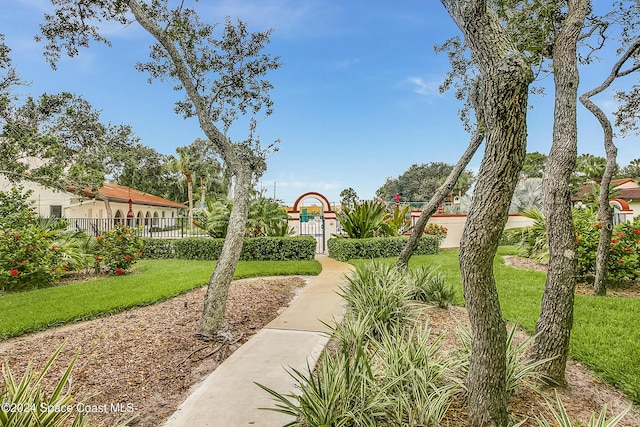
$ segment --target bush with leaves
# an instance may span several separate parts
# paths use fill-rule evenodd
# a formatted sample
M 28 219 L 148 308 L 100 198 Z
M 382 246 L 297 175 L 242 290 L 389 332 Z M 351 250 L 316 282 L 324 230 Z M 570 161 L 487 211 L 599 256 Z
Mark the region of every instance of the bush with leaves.
M 520 388 L 528 389 L 536 393 L 540 392 L 539 385 L 544 381 L 544 377 L 538 372 L 537 368 L 541 365 L 548 362 L 550 359 L 543 359 L 539 361 L 535 361 L 528 358 L 529 350 L 536 336 L 531 336 L 519 343 L 514 340 L 516 328 L 514 326 L 510 331 L 507 338 L 506 363 L 507 361 L 506 384 L 506 390 L 509 395 L 513 395 Z M 456 351 L 457 364 L 458 368 L 457 373 L 460 382 L 462 385 L 468 376 L 469 366 L 469 361 L 472 349 L 472 337 L 470 331 L 462 326 L 458 326 L 457 332 L 461 345 Z
M 275 237 L 283 237 L 293 234 L 288 225 L 288 217 L 286 212 L 281 208 L 280 204 L 277 200 L 260 196 L 252 199 L 250 204 L 247 221 L 245 228 L 245 237 L 258 237 L 262 236 Z M 193 223 L 197 227 L 206 231 L 211 237 L 218 238 L 223 238 L 226 236 L 230 214 L 233 204 L 232 200 L 227 198 L 222 198 L 215 201 L 207 201 L 207 209 L 198 209 Z
M 428 223 L 424 230 L 425 234 L 434 236 L 441 240 L 445 240 L 444 239 L 447 235 L 448 231 L 446 227 L 433 223 Z
M 47 226 L 38 219 L 33 204 L 28 199 L 31 192 L 22 192 L 21 188 L 13 188 L 8 192 L 0 192 L 0 290 L 11 292 L 48 286 L 56 283 L 61 275 L 74 266 L 74 260 L 69 256 L 65 255 L 63 246 L 67 244 L 63 238 L 65 224 L 58 221 Z
M 377 237 L 384 235 L 383 226 L 387 212 L 385 202 L 375 201 L 366 201 L 359 203 L 355 203 L 353 207 L 344 207 L 343 211 L 337 213 L 337 218 L 346 234 L 351 238 L 358 239 Z
M 0 234 L 0 288 L 10 292 L 54 285 L 62 274 L 66 272 L 68 266 L 64 261 L 62 252 L 54 243 L 50 235 L 34 224 L 11 231 L 6 230 Z
M 410 206 L 401 207 L 395 204 L 385 215 L 383 218 L 383 222 L 380 229 L 385 236 L 400 236 L 410 232 L 413 227 L 411 224 L 410 213 Z
M 392 257 L 397 257 L 406 245 L 409 238 L 406 236 L 398 236 L 396 237 L 378 237 L 363 239 L 353 239 L 341 237 L 333 237 L 328 240 L 327 244 L 329 251 L 329 256 L 340 261 L 347 261 L 351 259 L 366 259 Z M 414 254 L 419 255 L 437 254 L 439 250 L 441 239 L 435 236 L 424 235 L 420 240 Z
M 19 229 L 33 224 L 36 218 L 36 214 L 33 202 L 29 201 L 29 196 L 34 192 L 31 190 L 24 192 L 23 187 L 13 187 L 8 192 L 0 191 L 0 227 L 4 230 L 10 229 L 11 230 Z
M 539 427 L 550 427 L 554 426 L 561 427 L 575 427 L 584 426 L 584 424 L 580 422 L 576 422 L 572 421 L 568 414 L 564 405 L 556 390 L 555 395 L 555 401 L 557 408 L 557 410 L 549 401 L 548 406 L 553 418 L 553 424 L 543 417 L 535 417 Z M 631 407 L 629 407 L 613 417 L 609 419 L 606 418 L 607 408 L 606 403 L 597 417 L 593 412 L 587 424 L 587 427 L 614 427 L 622 420 Z
M 436 304 L 439 308 L 445 308 L 453 303 L 455 295 L 455 288 L 450 283 L 446 282 L 444 275 L 434 271 L 426 266 L 421 266 L 416 269 L 408 271 L 405 277 L 409 291 L 413 299 L 424 302 Z
M 607 266 L 607 279 L 615 283 L 623 279 L 635 280 L 640 277 L 640 218 L 632 222 L 624 222 L 615 226 L 610 244 L 610 251 Z M 596 213 L 591 209 L 573 209 L 574 230 L 576 238 L 577 258 L 577 274 L 580 279 L 591 282 L 595 273 L 596 254 L 600 232 L 601 223 L 597 220 Z M 525 256 L 543 261 L 548 260 L 548 248 L 546 236 L 546 219 L 540 211 L 530 210 L 522 214 L 535 220 L 532 226 L 510 233 L 519 235 L 519 245 Z
M 95 268 L 99 270 L 103 265 L 109 273 L 120 275 L 130 270 L 135 263 L 142 255 L 143 242 L 136 234 L 135 229 L 127 227 L 121 224 L 116 224 L 112 229 L 102 235 L 96 236 L 96 261 Z
M 380 336 L 386 329 L 397 330 L 414 316 L 410 302 L 410 296 L 403 277 L 393 266 L 373 261 L 358 269 L 352 274 L 346 276 L 346 285 L 341 288 L 339 293 L 343 297 L 347 304 L 348 311 L 358 318 L 371 317 L 370 330 L 374 337 Z

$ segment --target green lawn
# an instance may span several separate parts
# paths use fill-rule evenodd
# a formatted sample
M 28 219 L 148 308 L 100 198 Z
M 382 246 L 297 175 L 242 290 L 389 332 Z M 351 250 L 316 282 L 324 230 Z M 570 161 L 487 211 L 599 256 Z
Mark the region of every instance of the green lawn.
M 576 295 L 574 309 L 574 326 L 572 332 L 570 347 L 570 355 L 590 368 L 596 375 L 625 392 L 636 404 L 640 404 L 640 298 L 600 297 L 581 295 Z M 494 271 L 504 317 L 531 332 L 535 331 L 545 279 L 545 273 L 523 270 L 505 266 L 500 256 L 517 253 L 514 249 L 509 247 L 500 247 L 494 265 Z M 412 257 L 410 267 L 426 264 L 434 265 L 453 283 L 457 285 L 456 301 L 463 304 L 460 274 L 456 250 L 446 250 L 437 255 L 417 256 Z M 365 260 L 352 260 L 353 265 L 361 265 Z M 385 261 L 392 263 L 396 259 L 389 259 Z
M 96 317 L 162 301 L 206 284 L 215 266 L 215 261 L 172 260 L 141 260 L 136 265 L 137 274 L 103 278 L 73 284 L 5 295 L 0 296 L 0 340 L 62 324 Z M 235 278 L 278 275 L 318 275 L 321 269 L 320 262 L 313 261 L 240 261 L 236 271 Z

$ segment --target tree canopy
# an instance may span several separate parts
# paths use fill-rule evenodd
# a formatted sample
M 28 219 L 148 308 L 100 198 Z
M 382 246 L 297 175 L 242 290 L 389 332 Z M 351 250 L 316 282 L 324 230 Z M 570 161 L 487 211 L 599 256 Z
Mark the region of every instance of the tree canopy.
M 399 193 L 402 197 L 402 201 L 408 201 L 415 202 L 428 201 L 444 181 L 452 170 L 454 166 L 441 162 L 432 162 L 423 164 L 412 164 L 409 169 L 396 178 L 387 178 L 385 182 L 376 192 L 376 196 L 386 201 L 393 201 L 395 194 Z M 459 186 L 455 186 L 455 191 L 463 193 L 469 190 L 473 182 L 473 172 L 467 169 L 458 180 Z

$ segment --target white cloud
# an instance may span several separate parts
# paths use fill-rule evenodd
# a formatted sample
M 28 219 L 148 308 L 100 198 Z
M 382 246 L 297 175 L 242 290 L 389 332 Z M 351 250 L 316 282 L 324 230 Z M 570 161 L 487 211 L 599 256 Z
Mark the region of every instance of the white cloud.
M 420 95 L 427 96 L 440 96 L 439 87 L 441 83 L 440 81 L 435 79 L 429 80 L 425 80 L 424 78 L 412 76 L 405 81 L 414 87 L 414 92 Z

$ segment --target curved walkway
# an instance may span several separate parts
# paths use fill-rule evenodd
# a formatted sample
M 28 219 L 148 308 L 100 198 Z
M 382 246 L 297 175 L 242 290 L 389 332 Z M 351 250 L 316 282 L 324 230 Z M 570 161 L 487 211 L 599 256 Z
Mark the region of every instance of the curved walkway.
M 293 421 L 292 417 L 271 411 L 260 410 L 259 407 L 274 407 L 274 401 L 267 393 L 253 383 L 257 382 L 279 392 L 293 392 L 295 382 L 285 368 L 291 367 L 303 372 L 310 366 L 314 366 L 319 355 L 328 341 L 327 328 L 323 323 L 332 324 L 341 320 L 344 313 L 344 303 L 336 292 L 344 277 L 354 267 L 325 256 L 317 256 L 322 265 L 322 272 L 309 283 L 294 300 L 290 306 L 230 356 L 198 386 L 167 421 L 164 427 L 234 427 L 245 426 L 280 427 L 289 422 Z

